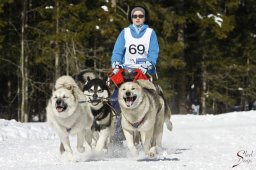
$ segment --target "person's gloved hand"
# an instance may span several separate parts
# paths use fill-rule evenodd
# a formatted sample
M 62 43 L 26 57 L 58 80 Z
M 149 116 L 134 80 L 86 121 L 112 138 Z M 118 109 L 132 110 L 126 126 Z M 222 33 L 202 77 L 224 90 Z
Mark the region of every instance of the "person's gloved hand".
M 147 70 L 151 70 L 153 67 L 152 63 L 148 61 L 146 61 L 146 62 L 142 64 L 139 68 L 142 72 L 144 74 L 145 74 L 149 71 Z
M 112 63 L 112 67 L 113 69 L 112 73 L 115 74 L 119 71 L 119 69 L 123 68 L 123 65 L 116 61 Z

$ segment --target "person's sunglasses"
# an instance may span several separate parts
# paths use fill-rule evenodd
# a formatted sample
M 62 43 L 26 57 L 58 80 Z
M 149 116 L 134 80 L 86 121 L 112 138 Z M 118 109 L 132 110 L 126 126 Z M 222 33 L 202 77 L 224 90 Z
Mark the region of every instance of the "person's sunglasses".
M 132 15 L 132 18 L 136 19 L 137 17 L 140 18 L 144 18 L 144 15 L 140 15 L 142 14 L 138 15 Z

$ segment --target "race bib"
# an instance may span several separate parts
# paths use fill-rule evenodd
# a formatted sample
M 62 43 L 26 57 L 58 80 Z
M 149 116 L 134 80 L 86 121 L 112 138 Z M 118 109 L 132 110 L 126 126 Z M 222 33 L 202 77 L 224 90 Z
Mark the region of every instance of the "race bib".
M 125 28 L 125 34 L 124 32 L 125 38 L 125 45 L 126 49 L 124 59 L 124 65 L 127 66 L 134 68 L 138 68 L 144 63 L 147 61 L 147 58 L 150 41 L 152 30 L 151 28 L 147 28 L 146 32 L 144 34 L 141 38 L 135 38 L 132 36 L 130 28 Z

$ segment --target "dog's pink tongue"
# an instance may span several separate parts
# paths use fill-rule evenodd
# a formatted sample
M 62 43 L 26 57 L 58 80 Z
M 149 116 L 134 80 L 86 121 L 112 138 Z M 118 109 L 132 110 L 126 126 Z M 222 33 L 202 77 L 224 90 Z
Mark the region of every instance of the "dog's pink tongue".
M 133 102 L 131 100 L 127 100 L 126 104 L 129 108 L 131 106 Z
M 63 108 L 59 107 L 57 107 L 57 111 L 60 112 L 64 111 L 63 110 Z

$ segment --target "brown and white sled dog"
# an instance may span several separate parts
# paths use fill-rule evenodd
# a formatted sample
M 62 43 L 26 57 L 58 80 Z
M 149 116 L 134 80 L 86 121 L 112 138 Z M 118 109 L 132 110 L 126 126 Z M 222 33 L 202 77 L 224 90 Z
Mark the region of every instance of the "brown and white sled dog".
M 110 97 L 110 93 L 109 89 L 104 80 L 97 78 L 91 80 L 90 79 L 86 82 L 84 86 L 83 91 L 86 96 L 90 107 L 89 112 L 93 117 L 94 118 L 94 122 L 92 126 L 93 138 L 93 142 L 95 142 L 91 145 L 95 145 L 95 149 L 96 153 L 99 153 L 104 151 L 104 149 L 107 149 L 114 134 L 114 127 L 115 127 L 114 123 L 114 119 L 112 109 L 110 103 L 110 102 L 106 100 Z
M 167 127 L 171 132 L 172 128 L 172 124 L 170 120 L 171 112 L 163 97 L 161 90 L 156 88 L 154 84 L 147 80 L 139 80 L 135 82 L 127 82 L 121 85 L 119 89 L 118 101 L 119 101 L 121 109 L 122 118 L 121 122 L 123 130 L 127 143 L 129 149 L 134 156 L 138 156 L 138 152 L 135 146 L 134 141 L 135 136 L 133 135 L 140 133 L 141 139 L 142 144 L 145 152 L 149 157 L 155 157 L 157 153 L 157 147 L 162 148 L 162 138 L 164 121 L 166 123 Z
M 60 147 L 60 151 L 61 155 L 66 150 L 69 161 L 74 161 L 73 152 L 70 145 L 69 135 L 77 135 L 77 150 L 82 153 L 85 149 L 84 147 L 85 139 L 85 135 L 86 131 L 90 131 L 93 119 L 88 112 L 89 109 L 86 103 L 80 103 L 78 102 L 85 99 L 84 94 L 79 88 L 72 77 L 68 76 L 63 76 L 56 80 L 55 88 L 49 101 L 46 109 L 47 113 L 47 120 L 51 127 L 55 130 L 59 137 L 61 142 Z

